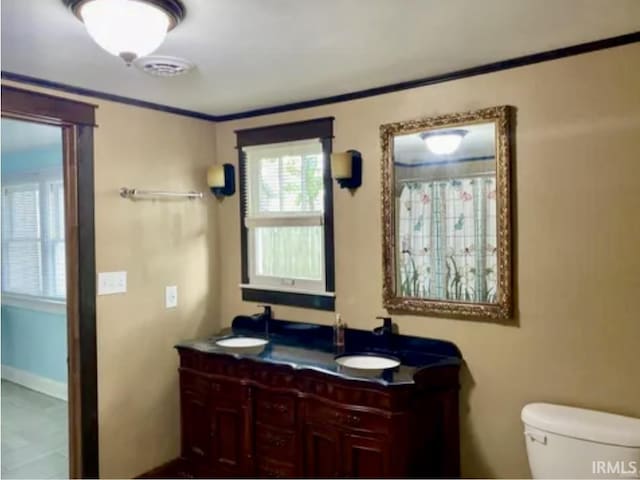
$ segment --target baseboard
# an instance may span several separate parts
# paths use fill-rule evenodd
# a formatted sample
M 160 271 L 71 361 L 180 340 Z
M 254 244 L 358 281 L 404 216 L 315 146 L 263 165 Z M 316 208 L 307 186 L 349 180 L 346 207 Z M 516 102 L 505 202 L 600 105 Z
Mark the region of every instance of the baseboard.
M 183 466 L 183 461 L 181 458 L 177 458 L 170 461 L 144 473 L 136 477 L 138 479 L 163 479 L 182 478 L 186 478 Z
M 68 388 L 66 383 L 57 381 L 22 370 L 2 364 L 1 369 L 1 376 L 2 378 L 25 387 L 62 400 L 68 401 Z

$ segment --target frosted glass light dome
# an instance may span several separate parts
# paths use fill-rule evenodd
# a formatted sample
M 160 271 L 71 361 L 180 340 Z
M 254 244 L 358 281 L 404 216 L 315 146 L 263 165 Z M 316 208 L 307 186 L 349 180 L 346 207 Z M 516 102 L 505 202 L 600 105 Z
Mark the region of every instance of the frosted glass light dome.
M 422 137 L 428 149 L 433 153 L 438 155 L 454 153 L 460 146 L 463 139 L 467 132 L 466 130 L 446 130 L 448 131 L 436 132 L 431 132 L 423 134 Z
M 111 54 L 123 58 L 128 65 L 136 58 L 148 55 L 156 50 L 163 42 L 171 24 L 169 16 L 161 9 L 152 4 L 143 1 L 131 0 L 90 0 L 82 5 L 79 14 L 89 34 L 97 44 Z

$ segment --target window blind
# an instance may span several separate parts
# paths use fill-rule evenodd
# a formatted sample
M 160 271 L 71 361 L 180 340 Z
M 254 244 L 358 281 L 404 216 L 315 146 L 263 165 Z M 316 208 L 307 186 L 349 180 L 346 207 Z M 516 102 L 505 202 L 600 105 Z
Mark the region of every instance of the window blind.
M 34 183 L 20 185 L 3 188 L 2 220 L 3 266 L 3 290 L 32 295 L 42 295 L 42 267 L 40 243 L 41 233 L 40 229 L 39 184 Z
M 247 228 L 274 226 L 302 226 L 323 225 L 323 154 L 322 145 L 319 139 L 255 146 L 242 148 L 245 154 L 245 184 L 247 188 L 245 198 L 245 224 Z
M 47 206 L 48 220 L 47 235 L 45 248 L 47 249 L 46 257 L 49 263 L 45 280 L 48 282 L 50 296 L 57 297 L 66 297 L 66 263 L 65 240 L 64 205 L 64 189 L 62 181 L 55 181 L 47 184 L 48 200 Z
M 2 292 L 41 297 L 64 298 L 66 294 L 66 270 L 64 229 L 64 192 L 62 180 L 34 182 L 7 185 L 2 188 Z

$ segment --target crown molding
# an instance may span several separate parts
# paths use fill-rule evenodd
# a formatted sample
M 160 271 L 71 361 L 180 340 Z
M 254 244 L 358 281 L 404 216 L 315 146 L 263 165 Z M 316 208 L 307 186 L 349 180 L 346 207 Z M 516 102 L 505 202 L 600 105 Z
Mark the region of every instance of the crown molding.
M 414 80 L 366 89 L 348 93 L 234 113 L 218 115 L 203 113 L 94 90 L 6 71 L 1 71 L 1 78 L 22 83 L 61 91 L 140 107 L 214 122 L 222 122 L 242 119 L 309 108 L 370 97 L 462 79 L 474 76 L 506 70 L 625 45 L 640 42 L 640 31 L 631 33 L 514 58 Z
M 217 116 L 195 111 L 188 110 L 170 106 L 109 93 L 66 84 L 39 78 L 6 71 L 2 70 L 0 75 L 2 79 L 64 92 L 79 95 L 110 101 L 173 114 L 210 121 L 218 121 Z

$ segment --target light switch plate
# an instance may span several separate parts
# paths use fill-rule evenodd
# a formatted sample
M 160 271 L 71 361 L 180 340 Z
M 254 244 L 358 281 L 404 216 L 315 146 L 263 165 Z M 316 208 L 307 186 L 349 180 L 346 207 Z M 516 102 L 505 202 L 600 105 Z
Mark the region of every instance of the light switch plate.
M 165 291 L 165 308 L 176 308 L 178 303 L 178 295 L 177 286 L 166 286 Z
M 102 272 L 98 273 L 98 295 L 109 295 L 113 294 L 126 293 L 127 289 L 127 271 L 120 271 L 118 272 Z

